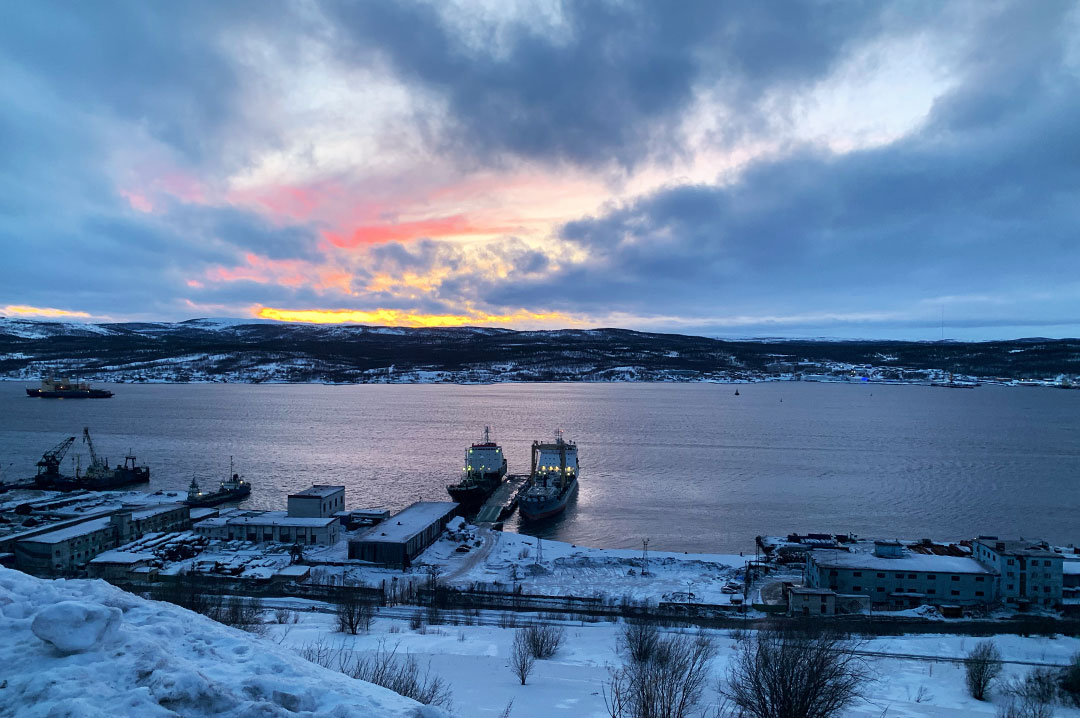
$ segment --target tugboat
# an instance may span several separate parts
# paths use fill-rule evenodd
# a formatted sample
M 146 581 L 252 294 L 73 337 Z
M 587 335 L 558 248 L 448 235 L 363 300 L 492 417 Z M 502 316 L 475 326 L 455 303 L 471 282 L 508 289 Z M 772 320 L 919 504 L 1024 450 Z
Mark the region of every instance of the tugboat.
M 29 397 L 50 398 L 110 398 L 114 395 L 111 391 L 91 388 L 87 382 L 73 383 L 69 377 L 61 377 L 57 379 L 50 376 L 42 376 L 40 388 L 27 388 L 26 392 Z
M 91 458 L 91 463 L 84 474 L 77 468 L 74 477 L 64 476 L 59 473 L 60 459 L 74 441 L 74 437 L 70 437 L 52 450 L 46 453 L 38 463 L 38 473 L 35 477 L 35 483 L 41 488 L 64 491 L 77 490 L 104 490 L 113 489 L 132 484 L 149 482 L 149 468 L 145 466 L 137 466 L 135 456 L 129 452 L 122 466 L 110 467 L 107 459 L 103 460 L 96 453 L 88 428 L 84 428 L 83 441 L 87 444 Z
M 239 501 L 249 496 L 251 492 L 251 485 L 233 471 L 232 457 L 230 457 L 230 478 L 220 483 L 220 488 L 216 491 L 203 493 L 194 475 L 188 490 L 188 497 L 184 504 L 194 507 L 198 506 L 203 507 L 212 506 L 231 501 Z
M 460 504 L 464 513 L 471 513 L 478 510 L 503 481 L 507 471 L 507 463 L 500 446 L 490 440 L 490 427 L 485 427 L 483 437 L 480 442 L 472 444 L 465 454 L 464 476 L 460 482 L 446 487 L 451 499 Z
M 518 506 L 521 515 L 525 520 L 533 521 L 555 516 L 564 510 L 571 496 L 577 491 L 579 472 L 578 457 L 576 444 L 564 440 L 561 430 L 557 432 L 555 443 L 546 443 L 534 442 L 532 447 L 531 474 L 525 489 L 519 499 Z

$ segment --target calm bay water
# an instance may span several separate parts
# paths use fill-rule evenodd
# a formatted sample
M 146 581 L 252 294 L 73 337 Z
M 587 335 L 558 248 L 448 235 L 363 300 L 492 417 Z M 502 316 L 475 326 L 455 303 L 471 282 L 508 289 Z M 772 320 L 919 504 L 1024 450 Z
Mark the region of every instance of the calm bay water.
M 773 383 L 735 386 L 704 384 L 564 384 L 333 386 L 263 385 L 119 385 L 113 400 L 43 400 L 24 397 L 21 383 L 0 383 L 0 455 L 6 480 L 30 476 L 41 453 L 89 425 L 99 453 L 120 461 L 130 446 L 151 468 L 151 488 L 185 489 L 193 475 L 224 477 L 232 455 L 238 471 L 254 483 L 253 508 L 284 508 L 286 493 L 313 483 L 345 484 L 348 507 L 381 506 L 395 510 L 417 499 L 446 500 L 444 485 L 458 479 L 464 450 L 488 424 L 503 447 L 512 473 L 527 472 L 531 440 L 550 438 L 557 426 L 578 443 L 582 470 L 581 491 L 563 517 L 521 530 L 551 538 L 601 547 L 635 547 L 648 535 L 651 549 L 697 551 L 752 551 L 754 535 L 794 532 L 844 532 L 885 537 L 956 539 L 980 534 L 1037 537 L 1067 544 L 1080 540 L 1080 391 L 987 387 L 961 391 L 927 387 Z M 87 450 L 78 443 L 69 456 Z

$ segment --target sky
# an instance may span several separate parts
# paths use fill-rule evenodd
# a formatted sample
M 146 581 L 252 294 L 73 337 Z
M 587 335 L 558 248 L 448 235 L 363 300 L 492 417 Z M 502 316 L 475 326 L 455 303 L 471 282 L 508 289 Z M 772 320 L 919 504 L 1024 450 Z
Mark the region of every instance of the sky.
M 718 336 L 814 336 L 935 340 L 1080 335 L 1080 2 L 839 2 L 450 0 L 247 2 L 71 2 L 15 3 L 0 28 L 0 315 L 92 321 L 173 321 L 205 316 L 417 326 L 614 327 Z

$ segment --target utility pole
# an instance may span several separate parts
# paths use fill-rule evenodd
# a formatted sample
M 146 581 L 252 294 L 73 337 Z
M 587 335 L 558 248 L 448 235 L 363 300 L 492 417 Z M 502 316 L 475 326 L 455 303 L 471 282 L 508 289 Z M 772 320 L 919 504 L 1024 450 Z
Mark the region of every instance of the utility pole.
M 648 569 L 648 550 L 649 538 L 646 536 L 643 540 L 643 550 L 641 576 L 645 577 L 650 575 Z

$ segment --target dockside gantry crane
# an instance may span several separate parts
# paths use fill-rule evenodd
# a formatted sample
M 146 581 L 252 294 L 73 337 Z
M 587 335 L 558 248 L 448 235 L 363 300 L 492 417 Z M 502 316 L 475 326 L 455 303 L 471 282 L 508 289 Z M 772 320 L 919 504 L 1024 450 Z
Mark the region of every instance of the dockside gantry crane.
M 60 464 L 64 456 L 76 440 L 76 437 L 72 436 L 65 439 L 56 446 L 43 454 L 42 458 L 37 462 L 38 472 L 38 476 L 59 476 L 59 470 Z

